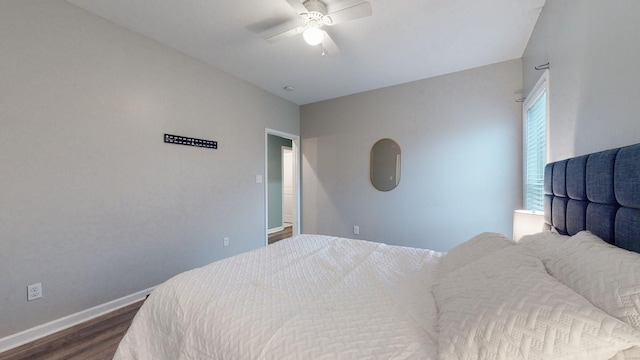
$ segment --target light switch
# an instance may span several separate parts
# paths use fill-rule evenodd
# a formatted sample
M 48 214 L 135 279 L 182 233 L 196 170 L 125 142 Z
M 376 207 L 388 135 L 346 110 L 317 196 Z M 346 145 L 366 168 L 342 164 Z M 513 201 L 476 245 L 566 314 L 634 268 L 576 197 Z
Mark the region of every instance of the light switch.
M 256 175 L 255 180 L 256 178 L 256 183 L 261 183 L 263 182 L 263 178 L 262 175 Z

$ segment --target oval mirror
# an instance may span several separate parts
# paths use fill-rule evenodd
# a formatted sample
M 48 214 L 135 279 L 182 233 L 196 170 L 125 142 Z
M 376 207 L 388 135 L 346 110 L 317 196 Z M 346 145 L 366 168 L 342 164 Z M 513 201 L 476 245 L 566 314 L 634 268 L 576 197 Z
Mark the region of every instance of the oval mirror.
M 375 188 L 381 191 L 389 191 L 394 189 L 398 185 L 400 180 L 401 158 L 401 150 L 398 144 L 392 139 L 386 138 L 378 141 L 372 146 L 370 157 L 370 178 L 372 183 Z

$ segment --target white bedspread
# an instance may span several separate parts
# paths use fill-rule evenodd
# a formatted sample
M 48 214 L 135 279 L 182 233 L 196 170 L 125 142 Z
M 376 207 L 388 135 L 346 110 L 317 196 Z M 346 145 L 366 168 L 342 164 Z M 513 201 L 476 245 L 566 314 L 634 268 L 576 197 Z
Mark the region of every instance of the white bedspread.
M 437 311 L 431 289 L 436 268 L 442 254 L 427 250 L 399 247 L 370 242 L 314 235 L 303 235 L 233 257 L 178 275 L 156 288 L 140 310 L 118 349 L 114 359 L 381 359 L 437 359 Z

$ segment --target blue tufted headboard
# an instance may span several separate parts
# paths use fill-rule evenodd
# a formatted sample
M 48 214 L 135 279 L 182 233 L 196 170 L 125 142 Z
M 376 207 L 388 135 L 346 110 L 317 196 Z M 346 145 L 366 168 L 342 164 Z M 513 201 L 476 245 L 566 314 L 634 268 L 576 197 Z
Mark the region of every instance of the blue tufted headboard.
M 547 226 L 555 228 L 561 234 L 573 235 L 582 230 L 588 230 L 608 242 L 624 249 L 640 252 L 640 144 L 608 150 L 547 164 L 545 168 L 544 190 L 545 194 L 544 202 L 545 222 Z

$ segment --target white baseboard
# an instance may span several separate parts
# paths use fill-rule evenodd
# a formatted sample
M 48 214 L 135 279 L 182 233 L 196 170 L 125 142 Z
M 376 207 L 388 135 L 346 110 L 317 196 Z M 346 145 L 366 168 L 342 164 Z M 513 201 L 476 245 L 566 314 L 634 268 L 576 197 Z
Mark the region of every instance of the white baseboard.
M 113 311 L 142 300 L 156 287 L 152 287 L 118 299 L 69 315 L 35 327 L 0 339 L 0 353 L 17 347 L 79 324 Z
M 284 226 L 280 226 L 278 227 L 273 228 L 269 229 L 268 230 L 268 234 L 270 234 L 284 230 Z

